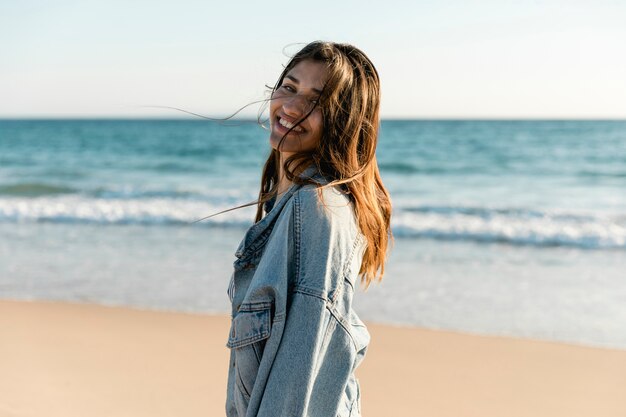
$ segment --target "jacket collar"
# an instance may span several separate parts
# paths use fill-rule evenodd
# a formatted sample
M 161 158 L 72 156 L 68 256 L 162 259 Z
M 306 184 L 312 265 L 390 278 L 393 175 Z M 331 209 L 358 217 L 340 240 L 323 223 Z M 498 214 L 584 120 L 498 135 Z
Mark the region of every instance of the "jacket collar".
M 293 197 L 291 196 L 303 186 L 299 184 L 292 184 L 275 206 L 275 197 L 268 201 L 265 207 L 267 214 L 259 221 L 250 227 L 235 253 L 236 258 L 240 258 L 235 262 L 243 261 L 258 250 L 264 244 L 272 230 L 275 223 L 286 204 Z M 311 163 L 303 172 L 299 174 L 299 178 L 312 179 L 320 183 L 328 182 L 320 173 L 315 165 Z

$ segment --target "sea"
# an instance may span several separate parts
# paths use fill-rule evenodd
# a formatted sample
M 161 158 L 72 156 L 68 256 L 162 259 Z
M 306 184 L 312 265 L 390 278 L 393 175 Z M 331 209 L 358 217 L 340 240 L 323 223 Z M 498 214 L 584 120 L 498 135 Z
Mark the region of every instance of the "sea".
M 382 176 L 393 202 L 392 227 L 394 239 L 382 281 L 359 287 L 354 297 L 354 308 L 364 321 L 477 334 L 539 339 L 589 346 L 626 349 L 626 120 L 383 120 L 376 154 Z M 254 207 L 241 208 L 200 221 L 196 220 L 256 200 L 262 166 L 269 152 L 268 132 L 254 120 L 218 122 L 199 119 L 0 120 L 0 299 L 66 301 L 196 313 L 230 314 L 227 292 L 235 251 L 247 228 L 253 224 Z

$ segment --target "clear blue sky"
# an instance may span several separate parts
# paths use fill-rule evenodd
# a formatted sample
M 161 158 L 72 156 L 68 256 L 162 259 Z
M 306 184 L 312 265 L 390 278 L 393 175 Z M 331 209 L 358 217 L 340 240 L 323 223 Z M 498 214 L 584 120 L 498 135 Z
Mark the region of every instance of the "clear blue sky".
M 138 107 L 142 105 L 175 106 L 213 116 L 224 115 L 252 101 L 264 98 L 265 84 L 273 84 L 287 58 L 282 50 L 296 51 L 290 44 L 320 39 L 354 43 L 369 55 L 381 74 L 383 93 L 382 113 L 384 117 L 573 118 L 626 118 L 626 0 L 568 1 L 377 1 L 370 5 L 363 1 L 278 2 L 274 1 L 239 2 L 134 0 L 80 1 L 0 0 L 0 117 L 25 116 L 69 117 L 120 116 L 177 117 L 176 112 Z M 256 114 L 256 107 L 246 114 Z

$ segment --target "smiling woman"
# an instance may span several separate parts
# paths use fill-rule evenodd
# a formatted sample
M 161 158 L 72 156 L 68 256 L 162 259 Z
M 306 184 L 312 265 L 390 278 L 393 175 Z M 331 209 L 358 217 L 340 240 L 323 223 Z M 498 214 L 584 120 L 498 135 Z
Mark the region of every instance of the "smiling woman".
M 379 123 L 379 77 L 373 65 L 363 52 L 351 45 L 314 41 L 297 53 L 285 68 L 272 91 L 270 106 L 270 154 L 264 166 L 255 223 L 247 232 L 238 248 L 228 294 L 232 304 L 231 327 L 227 345 L 231 350 L 227 392 L 226 412 L 229 417 L 258 416 L 361 416 L 360 385 L 353 372 L 364 358 L 370 338 L 369 332 L 352 307 L 353 294 L 359 280 L 367 285 L 374 279 L 382 279 L 390 230 L 391 202 L 380 177 L 375 156 Z

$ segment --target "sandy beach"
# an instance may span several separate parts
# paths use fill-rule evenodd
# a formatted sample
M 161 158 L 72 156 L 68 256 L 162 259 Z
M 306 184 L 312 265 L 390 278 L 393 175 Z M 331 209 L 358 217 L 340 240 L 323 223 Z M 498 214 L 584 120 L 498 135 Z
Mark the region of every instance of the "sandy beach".
M 0 417 L 209 416 L 224 415 L 225 388 L 228 357 L 225 341 L 229 326 L 229 317 L 139 310 L 92 305 L 46 302 L 0 301 Z M 373 338 L 365 360 L 357 372 L 362 390 L 362 408 L 364 417 L 408 416 L 449 417 L 560 416 L 626 416 L 626 351 L 585 347 L 549 342 L 462 334 L 413 328 L 402 328 L 366 322 Z

